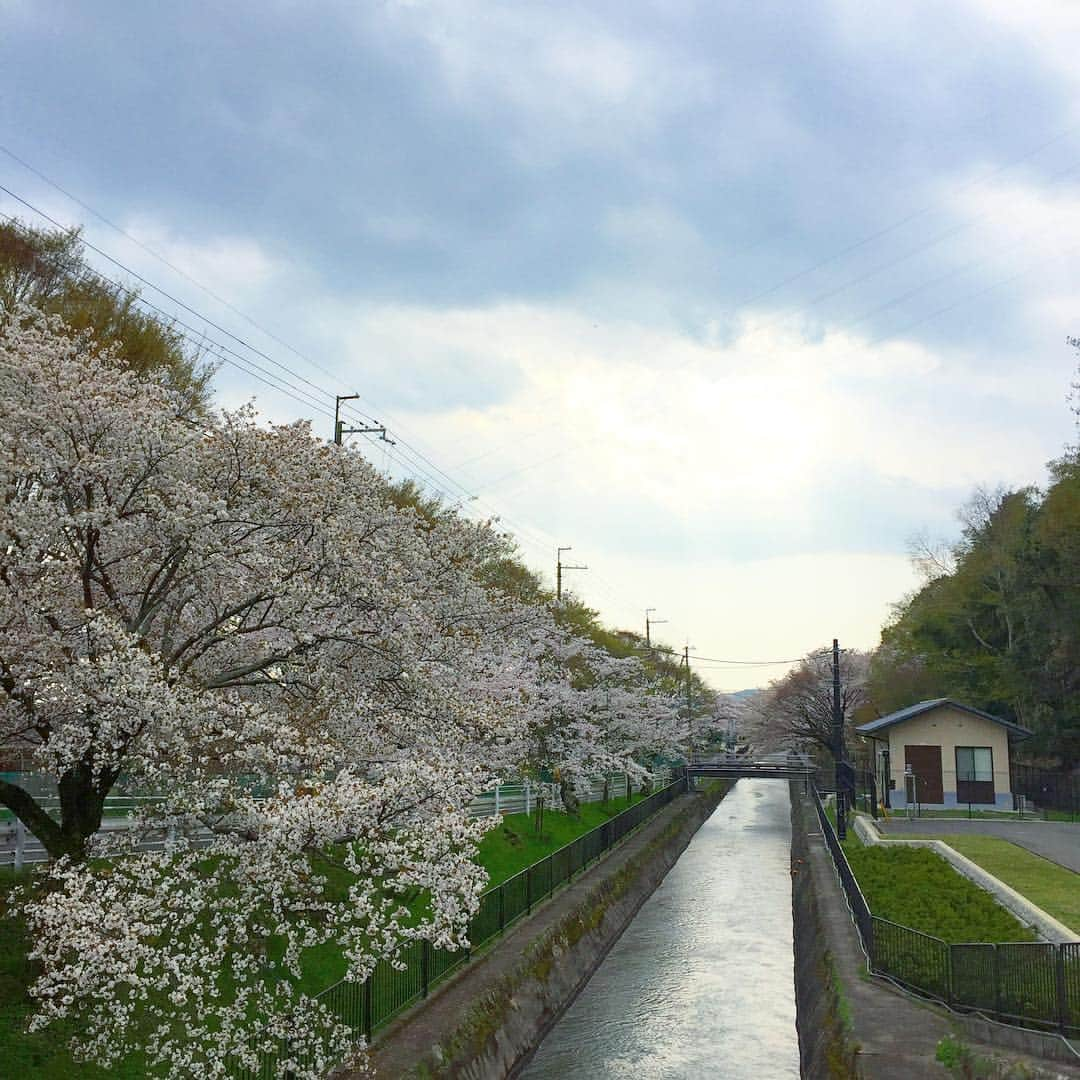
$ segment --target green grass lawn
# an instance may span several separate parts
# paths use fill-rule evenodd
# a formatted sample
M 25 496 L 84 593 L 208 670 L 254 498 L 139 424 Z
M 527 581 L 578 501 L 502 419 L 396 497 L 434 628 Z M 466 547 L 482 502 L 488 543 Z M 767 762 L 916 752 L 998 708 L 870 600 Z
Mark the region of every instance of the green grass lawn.
M 950 942 L 1011 942 L 1035 940 L 1035 934 L 995 901 L 987 892 L 955 871 L 943 857 L 925 848 L 849 845 L 845 845 L 845 853 L 873 914 Z
M 841 844 L 873 915 L 951 942 L 1015 942 L 1036 940 L 1036 935 L 993 899 L 990 894 L 960 874 L 941 856 L 924 848 L 882 845 L 866 846 L 857 838 L 853 827 L 849 827 L 847 839 Z M 826 812 L 835 827 L 835 810 L 830 805 Z
M 1075 932 L 1080 933 L 1080 875 L 1029 851 L 1007 840 L 995 837 L 959 835 L 952 834 L 925 838 L 941 840 L 1011 887 Z
M 635 795 L 628 801 L 624 796 L 606 803 L 582 803 L 577 817 L 544 809 L 542 833 L 536 834 L 533 815 L 517 814 L 504 816 L 501 825 L 492 829 L 481 841 L 477 861 L 489 872 L 489 889 L 511 877 L 587 832 L 598 827 L 644 797 Z
M 77 1025 L 55 1023 L 42 1033 L 26 1034 L 25 1025 L 34 1008 L 28 992 L 35 975 L 26 955 L 28 946 L 24 924 L 7 910 L 7 896 L 13 886 L 28 879 L 28 872 L 0 871 L 0 1077 L 26 1077 L 43 1080 L 68 1080 L 75 1077 L 91 1080 L 135 1080 L 147 1074 L 139 1061 L 130 1061 L 109 1070 L 73 1062 L 66 1048 Z M 535 832 L 533 815 L 508 815 L 483 838 L 476 859 L 488 871 L 491 888 L 620 813 L 645 796 L 635 795 L 628 801 L 624 796 L 605 803 L 584 803 L 577 817 L 545 809 L 541 833 Z M 301 989 L 314 994 L 342 978 L 346 969 L 338 947 L 332 944 L 306 951 Z M 344 894 L 348 883 L 341 879 L 330 886 Z
M 74 1063 L 66 1048 L 76 1029 L 75 1023 L 56 1023 L 43 1032 L 31 1034 L 25 1033 L 25 1024 L 34 1007 L 27 991 L 35 976 L 27 956 L 28 943 L 23 922 L 12 917 L 6 909 L 6 898 L 17 879 L 13 871 L 0 871 L 0 1077 L 31 1077 L 42 1080 L 69 1080 L 74 1077 L 90 1080 L 137 1080 L 146 1074 L 139 1062 L 131 1061 L 107 1070 L 88 1064 Z M 18 880 L 25 880 L 26 875 L 20 874 Z

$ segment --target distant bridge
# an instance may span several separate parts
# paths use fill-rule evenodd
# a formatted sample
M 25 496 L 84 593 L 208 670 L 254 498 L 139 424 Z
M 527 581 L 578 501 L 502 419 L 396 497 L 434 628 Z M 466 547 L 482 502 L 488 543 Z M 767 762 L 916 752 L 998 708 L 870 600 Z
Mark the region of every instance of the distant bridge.
M 778 755 L 756 761 L 741 759 L 731 756 L 720 756 L 693 759 L 687 767 L 688 774 L 693 777 L 736 779 L 743 778 L 762 778 L 792 780 L 812 778 L 816 770 L 809 761 L 800 755 L 787 755 Z

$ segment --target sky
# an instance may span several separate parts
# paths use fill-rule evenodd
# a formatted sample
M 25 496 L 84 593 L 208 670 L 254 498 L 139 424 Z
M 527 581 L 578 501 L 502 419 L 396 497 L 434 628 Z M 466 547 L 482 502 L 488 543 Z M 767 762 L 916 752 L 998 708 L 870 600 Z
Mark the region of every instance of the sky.
M 396 444 L 354 435 L 377 468 L 417 480 L 471 517 L 496 517 L 518 540 L 523 559 L 553 582 L 556 546 L 569 546 L 566 583 L 611 625 L 644 631 L 645 608 L 655 608 L 655 638 L 697 656 L 755 664 L 694 663 L 718 689 L 735 690 L 782 675 L 789 661 L 838 637 L 845 646 L 872 648 L 894 604 L 918 583 L 908 557 L 912 536 L 957 537 L 957 511 L 976 486 L 1039 484 L 1076 429 L 1066 400 L 1078 359 L 1066 337 L 1080 334 L 1080 70 L 1074 61 L 1080 6 L 1067 2 L 806 0 L 798 4 L 618 0 L 612 3 L 451 0 L 144 4 L 0 0 L 0 213 L 41 225 L 37 212 L 85 229 L 93 265 L 141 291 L 227 357 L 214 382 L 223 409 L 253 399 L 269 421 L 308 417 L 329 438 L 335 394 L 359 394 L 346 415 L 353 426 L 385 425 Z

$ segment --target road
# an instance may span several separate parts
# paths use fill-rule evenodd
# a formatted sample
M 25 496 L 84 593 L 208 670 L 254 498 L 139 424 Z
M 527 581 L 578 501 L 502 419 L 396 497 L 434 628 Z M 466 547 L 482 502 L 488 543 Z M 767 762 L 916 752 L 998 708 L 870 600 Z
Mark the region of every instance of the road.
M 1080 873 L 1080 823 L 975 819 L 958 819 L 948 820 L 921 818 L 909 821 L 894 818 L 887 823 L 879 820 L 877 824 L 883 835 L 897 837 L 913 834 L 937 837 L 952 835 L 989 835 L 1007 840 Z

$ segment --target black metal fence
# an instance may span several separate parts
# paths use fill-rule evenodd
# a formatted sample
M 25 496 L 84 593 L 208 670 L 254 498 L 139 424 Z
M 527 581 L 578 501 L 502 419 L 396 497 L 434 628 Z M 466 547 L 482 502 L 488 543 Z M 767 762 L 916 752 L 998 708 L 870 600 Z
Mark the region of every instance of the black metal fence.
M 853 785 L 851 796 L 853 800 L 853 808 L 869 814 L 876 819 L 879 815 L 882 796 L 879 786 L 879 779 L 872 769 L 854 768 L 851 774 Z M 835 768 L 830 764 L 826 767 L 818 765 L 814 777 L 815 786 L 820 793 L 836 794 Z
M 1062 814 L 1074 821 L 1080 820 L 1080 777 L 1075 773 L 1047 769 L 1013 762 L 1010 771 L 1010 782 L 1013 795 L 1023 795 L 1028 803 L 1049 817 L 1051 813 Z
M 1069 1037 L 1080 1037 L 1080 943 L 950 943 L 872 914 L 815 789 L 813 796 L 822 831 L 855 917 L 856 924 L 873 971 L 962 1011 L 979 1011 L 1003 1022 L 1059 1032 Z
M 871 911 L 846 858 L 831 822 L 827 816 L 817 789 L 812 788 L 814 802 L 824 838 L 832 856 L 850 905 L 861 937 L 868 954 L 873 955 L 873 945 L 874 931 Z
M 684 776 L 481 895 L 479 908 L 469 923 L 469 939 L 474 949 L 495 938 L 552 893 L 688 788 Z M 400 951 L 394 963 L 381 960 L 364 983 L 342 980 L 316 996 L 318 1000 L 338 1021 L 369 1042 L 374 1032 L 429 993 L 434 986 L 469 959 L 471 952 L 440 949 L 425 941 L 412 941 Z M 237 1067 L 230 1072 L 241 1080 L 274 1080 L 280 1061 L 293 1052 L 282 1042 L 276 1052 L 261 1052 L 257 1069 Z M 298 1063 L 309 1067 L 313 1062 L 301 1056 Z M 258 1037 L 250 1046 L 259 1045 Z

